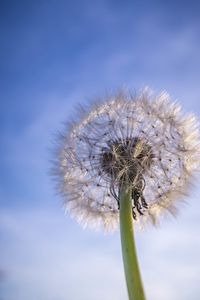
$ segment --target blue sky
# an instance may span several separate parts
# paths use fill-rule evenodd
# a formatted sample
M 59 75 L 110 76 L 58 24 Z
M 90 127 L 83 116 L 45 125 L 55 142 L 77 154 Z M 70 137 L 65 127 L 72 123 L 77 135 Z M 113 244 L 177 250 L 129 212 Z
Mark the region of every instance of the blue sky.
M 178 99 L 185 111 L 194 111 L 199 117 L 200 73 L 200 24 L 199 15 L 200 5 L 198 1 L 111 1 L 107 0 L 65 1 L 54 0 L 16 1 L 0 2 L 0 103 L 1 159 L 0 202 L 1 206 L 0 217 L 1 250 L 0 265 L 0 300 L 67 300 L 91 300 L 110 299 L 123 300 L 127 298 L 121 256 L 119 232 L 109 236 L 80 228 L 61 208 L 61 199 L 55 194 L 54 185 L 48 174 L 50 166 L 52 143 L 55 132 L 60 130 L 64 121 L 71 117 L 77 103 L 87 103 L 88 100 L 114 92 L 121 87 L 136 90 L 148 85 L 157 92 L 167 90 L 174 99 Z M 180 218 L 164 220 L 162 227 L 137 233 L 138 253 L 148 299 L 176 300 L 199 299 L 200 241 L 199 237 L 200 219 L 199 188 L 194 188 L 187 205 L 181 207 Z

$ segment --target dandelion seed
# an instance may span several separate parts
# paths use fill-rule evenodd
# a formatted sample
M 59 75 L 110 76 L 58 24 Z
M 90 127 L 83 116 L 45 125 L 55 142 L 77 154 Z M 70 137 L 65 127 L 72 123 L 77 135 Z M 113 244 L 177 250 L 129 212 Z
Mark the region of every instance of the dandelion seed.
M 113 230 L 118 226 L 120 205 L 119 192 L 125 181 L 131 189 L 132 215 L 135 223 L 144 225 L 149 220 L 155 224 L 159 221 L 159 216 L 166 212 L 176 214 L 178 201 L 188 193 L 188 188 L 192 182 L 195 174 L 199 169 L 200 161 L 200 140 L 197 120 L 194 115 L 184 115 L 179 104 L 171 102 L 169 95 L 165 92 L 155 96 L 144 89 L 139 95 L 134 96 L 121 93 L 114 97 L 110 97 L 104 102 L 96 104 L 88 110 L 82 111 L 81 116 L 68 127 L 59 141 L 58 154 L 54 170 L 56 172 L 59 190 L 63 195 L 65 206 L 77 220 L 85 226 L 97 228 L 103 227 L 107 230 Z

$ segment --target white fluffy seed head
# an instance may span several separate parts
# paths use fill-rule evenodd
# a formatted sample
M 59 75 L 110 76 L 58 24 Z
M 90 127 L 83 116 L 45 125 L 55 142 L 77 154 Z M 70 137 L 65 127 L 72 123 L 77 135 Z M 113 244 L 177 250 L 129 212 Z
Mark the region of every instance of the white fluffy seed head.
M 58 189 L 63 196 L 65 208 L 83 225 L 98 229 L 102 227 L 107 231 L 117 229 L 119 218 L 119 213 L 117 197 L 118 190 L 125 177 L 132 188 L 142 189 L 142 194 L 148 206 L 141 207 L 141 211 L 135 211 L 135 222 L 143 225 L 150 221 L 155 225 L 162 214 L 168 211 L 175 216 L 177 209 L 177 202 L 187 194 L 197 172 L 200 168 L 200 144 L 199 125 L 194 115 L 184 115 L 179 104 L 171 102 L 169 95 L 164 92 L 158 95 L 151 94 L 148 90 L 144 90 L 138 95 L 134 96 L 123 93 L 113 97 L 109 97 L 103 102 L 97 103 L 87 109 L 83 109 L 77 120 L 68 124 L 63 134 L 59 136 L 54 168 L 54 173 L 57 179 Z

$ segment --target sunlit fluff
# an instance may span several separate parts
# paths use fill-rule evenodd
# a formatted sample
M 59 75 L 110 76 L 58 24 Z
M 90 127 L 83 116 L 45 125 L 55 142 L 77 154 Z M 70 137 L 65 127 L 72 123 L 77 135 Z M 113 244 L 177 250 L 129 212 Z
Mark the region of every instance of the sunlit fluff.
M 159 216 L 166 212 L 176 215 L 177 209 L 177 200 L 181 200 L 188 192 L 189 188 L 200 165 L 200 140 L 197 120 L 193 114 L 183 115 L 179 104 L 171 102 L 168 94 L 164 92 L 156 95 L 144 90 L 138 95 L 133 95 L 121 93 L 113 97 L 109 97 L 104 101 L 99 101 L 87 109 L 82 109 L 76 120 L 67 125 L 66 129 L 58 139 L 58 148 L 54 170 L 57 178 L 59 192 L 62 193 L 66 209 L 83 225 L 98 229 L 102 227 L 107 231 L 115 229 L 118 224 L 119 212 L 118 190 L 126 179 L 132 189 L 133 217 L 135 222 L 143 225 L 150 221 L 156 225 Z

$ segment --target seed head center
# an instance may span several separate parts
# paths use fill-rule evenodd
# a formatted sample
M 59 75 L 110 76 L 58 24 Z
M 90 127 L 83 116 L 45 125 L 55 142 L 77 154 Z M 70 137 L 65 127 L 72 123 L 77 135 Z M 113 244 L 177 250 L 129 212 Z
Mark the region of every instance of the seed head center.
M 108 143 L 107 147 L 103 151 L 101 157 L 101 165 L 102 171 L 108 175 L 113 179 L 121 181 L 122 180 L 127 179 L 132 182 L 139 174 L 142 175 L 147 167 L 148 169 L 152 162 L 153 157 L 152 149 L 150 145 L 145 141 L 141 139 L 137 138 L 128 138 L 124 140 L 119 140 L 113 141 Z

